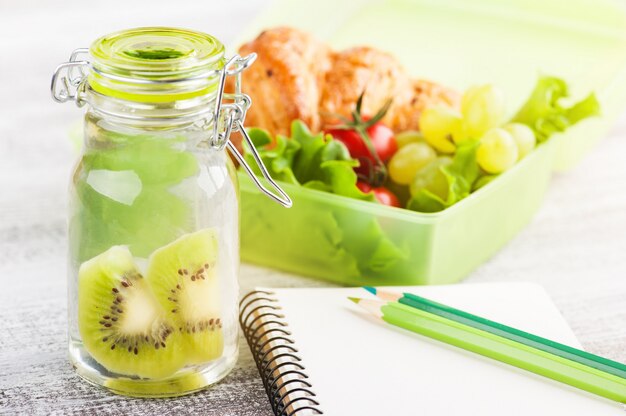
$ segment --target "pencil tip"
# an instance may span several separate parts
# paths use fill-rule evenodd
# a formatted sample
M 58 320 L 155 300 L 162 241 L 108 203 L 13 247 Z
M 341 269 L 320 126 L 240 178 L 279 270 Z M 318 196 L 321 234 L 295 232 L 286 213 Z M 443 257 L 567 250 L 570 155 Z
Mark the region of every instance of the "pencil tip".
M 359 303 L 361 299 L 359 298 L 353 297 L 349 297 L 347 298 L 356 304 L 358 304 Z
M 364 289 L 374 295 L 378 294 L 377 293 L 377 289 L 373 287 L 369 286 L 363 286 L 363 290 Z

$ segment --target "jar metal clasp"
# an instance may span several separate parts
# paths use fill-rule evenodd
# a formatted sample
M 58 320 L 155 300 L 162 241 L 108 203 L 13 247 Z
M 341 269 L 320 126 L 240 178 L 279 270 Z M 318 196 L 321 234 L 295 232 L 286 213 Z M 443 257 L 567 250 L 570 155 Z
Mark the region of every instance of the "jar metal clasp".
M 71 100 L 75 101 L 80 108 L 84 103 L 79 97 L 79 91 L 87 75 L 90 66 L 90 62 L 84 59 L 80 59 L 81 56 L 88 55 L 88 48 L 78 48 L 72 52 L 68 61 L 58 65 L 54 72 L 51 82 L 51 94 L 54 101 L 58 103 L 63 103 Z M 78 75 L 76 72 L 78 69 Z
M 213 133 L 211 144 L 215 149 L 222 149 L 226 146 L 232 155 L 240 164 L 255 184 L 262 192 L 275 201 L 288 208 L 292 206 L 292 201 L 285 191 L 273 180 L 245 129 L 243 123 L 247 110 L 252 103 L 249 96 L 241 92 L 241 72 L 249 67 L 256 58 L 256 54 L 252 53 L 243 58 L 236 54 L 227 61 L 220 75 L 220 85 L 218 92 L 216 111 L 213 120 Z M 262 175 L 279 195 L 273 193 L 262 184 L 244 158 L 230 139 L 230 135 L 234 130 L 241 133 Z M 233 94 L 224 93 L 226 76 L 235 76 L 235 90 Z M 223 103 L 224 98 L 233 101 L 229 103 Z M 219 126 L 223 126 L 222 131 Z
M 241 165 L 261 192 L 275 201 L 288 208 L 292 206 L 292 201 L 286 192 L 273 180 L 245 129 L 243 124 L 247 110 L 252 103 L 250 97 L 243 93 L 241 89 L 241 73 L 251 65 L 256 58 L 256 53 L 243 57 L 236 55 L 227 60 L 223 68 L 214 71 L 212 75 L 219 75 L 219 87 L 217 93 L 215 109 L 211 116 L 210 125 L 213 131 L 210 141 L 211 147 L 217 150 L 222 150 L 226 147 L 233 156 Z M 91 69 L 91 64 L 88 60 L 89 48 L 80 48 L 73 51 L 68 62 L 62 63 L 55 69 L 51 83 L 51 93 L 53 100 L 59 103 L 70 101 L 75 101 L 78 106 L 82 106 L 85 102 L 81 97 L 81 89 L 84 88 L 88 73 Z M 234 131 L 240 132 L 263 176 L 271 186 L 275 192 L 264 186 L 230 139 L 230 135 Z M 224 88 L 227 76 L 235 76 L 235 93 L 225 93 Z M 210 76 L 204 73 L 204 77 Z M 230 101 L 225 104 L 224 100 Z

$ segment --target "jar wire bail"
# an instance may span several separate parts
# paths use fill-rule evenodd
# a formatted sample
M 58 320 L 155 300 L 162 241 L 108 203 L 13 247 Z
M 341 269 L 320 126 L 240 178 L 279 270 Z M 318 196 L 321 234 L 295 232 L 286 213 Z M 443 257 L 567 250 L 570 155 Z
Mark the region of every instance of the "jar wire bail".
M 255 175 L 251 167 L 248 165 L 243 156 L 236 148 L 232 141 L 228 141 L 228 149 L 241 165 L 255 184 L 262 192 L 275 201 L 288 208 L 292 207 L 292 201 L 286 192 L 273 180 L 256 149 L 253 143 L 242 124 L 241 120 L 234 120 L 236 131 L 240 131 L 246 142 L 251 153 L 263 176 L 271 185 L 279 195 L 275 194 L 264 186 Z
M 89 48 L 78 48 L 73 51 L 68 61 L 57 66 L 54 72 L 51 82 L 51 94 L 54 101 L 58 103 L 63 103 L 74 99 L 79 107 L 85 103 L 79 97 L 79 91 L 83 82 L 87 78 L 87 73 L 90 67 L 90 62 L 86 60 L 80 59 L 81 55 L 88 55 Z M 79 74 L 74 73 L 78 68 Z M 59 81 L 62 84 L 59 87 Z
M 241 165 L 260 191 L 273 200 L 288 208 L 292 206 L 292 201 L 286 192 L 273 180 L 245 129 L 243 124 L 247 110 L 251 104 L 251 98 L 243 93 L 241 87 L 241 72 L 248 68 L 256 58 L 256 53 L 242 57 L 235 55 L 227 60 L 223 68 L 218 70 L 213 70 L 201 76 L 206 77 L 219 75 L 219 87 L 217 91 L 215 110 L 211 116 L 213 133 L 210 142 L 211 147 L 217 150 L 222 150 L 226 147 L 233 156 Z M 80 48 L 73 51 L 68 61 L 59 65 L 55 70 L 51 82 L 51 93 L 53 100 L 59 103 L 74 101 L 80 108 L 85 102 L 81 97 L 81 90 L 85 85 L 89 71 L 93 69 L 90 62 L 80 57 L 89 54 L 89 48 Z M 241 133 L 262 175 L 269 183 L 276 193 L 265 187 L 257 177 L 242 155 L 230 140 L 230 136 L 233 131 L 237 131 Z M 227 76 L 235 76 L 235 93 L 225 93 L 224 89 Z M 233 100 L 229 103 L 223 103 L 224 99 Z M 169 82 L 174 82 L 162 80 L 158 83 Z M 176 82 L 185 81 L 180 79 Z

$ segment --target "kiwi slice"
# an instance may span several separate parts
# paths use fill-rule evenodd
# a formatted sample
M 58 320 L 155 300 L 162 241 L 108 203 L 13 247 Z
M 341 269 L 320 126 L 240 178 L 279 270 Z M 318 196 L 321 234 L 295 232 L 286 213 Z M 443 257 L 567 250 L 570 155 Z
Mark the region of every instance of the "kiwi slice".
M 171 375 L 184 365 L 184 352 L 182 348 L 181 335 L 167 320 L 166 315 L 155 298 L 146 281 L 138 270 L 129 249 L 123 246 L 114 246 L 103 253 L 81 265 L 78 279 L 79 329 L 85 348 L 96 361 L 111 372 L 149 378 L 163 378 Z
M 147 279 L 156 297 L 166 312 L 168 319 L 181 334 L 186 350 L 186 359 L 188 363 L 203 363 L 221 356 L 223 349 L 222 323 L 220 318 L 219 283 L 216 273 L 217 252 L 218 246 L 216 232 L 212 229 L 207 229 L 186 235 L 163 247 L 154 251 L 149 260 Z
M 140 380 L 129 378 L 112 378 L 105 381 L 104 386 L 116 393 L 134 397 L 174 397 L 187 394 L 201 389 L 207 385 L 208 383 L 204 376 L 194 372 L 177 377 L 171 380 Z

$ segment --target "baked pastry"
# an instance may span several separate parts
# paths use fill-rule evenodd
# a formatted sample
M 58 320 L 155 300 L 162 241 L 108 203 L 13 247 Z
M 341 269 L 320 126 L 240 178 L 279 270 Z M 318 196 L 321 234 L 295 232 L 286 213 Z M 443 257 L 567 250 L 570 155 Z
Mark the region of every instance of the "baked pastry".
M 241 47 L 238 52 L 243 56 L 255 52 L 258 56 L 257 61 L 242 74 L 244 92 L 252 98 L 253 105 L 247 113 L 246 125 L 264 128 L 272 134 L 289 135 L 291 122 L 296 118 L 305 122 L 313 132 L 328 129 L 339 122 L 337 115 L 350 118 L 359 96 L 364 93 L 362 115 L 372 116 L 391 99 L 392 103 L 382 122 L 395 131 L 419 130 L 419 117 L 424 108 L 431 105 L 459 106 L 459 95 L 455 91 L 430 81 L 411 79 L 399 61 L 390 54 L 371 47 L 356 47 L 333 53 L 329 47 L 306 32 L 286 27 L 276 27 L 262 32 L 257 38 Z M 228 79 L 227 91 L 233 91 L 233 79 Z
M 274 134 L 289 134 L 292 120 L 297 119 L 303 120 L 314 132 L 320 130 L 320 123 L 318 107 L 324 78 L 330 66 L 330 48 L 307 33 L 287 27 L 278 27 L 263 32 L 254 40 L 242 46 L 239 50 L 240 55 L 244 56 L 253 52 L 258 53 L 257 61 L 242 74 L 244 92 L 251 97 L 253 104 L 247 114 L 246 125 L 262 127 Z M 228 81 L 227 91 L 232 91 L 232 80 Z
M 389 54 L 370 47 L 355 47 L 340 52 L 333 55 L 331 69 L 326 75 L 319 109 L 322 121 L 322 128 L 326 129 L 337 123 L 336 113 L 349 118 L 359 97 L 363 92 L 362 114 L 366 116 L 373 116 L 389 100 L 393 100 L 391 107 L 382 122 L 393 128 L 391 121 L 395 111 L 409 103 L 412 95 L 410 78 L 396 58 Z

